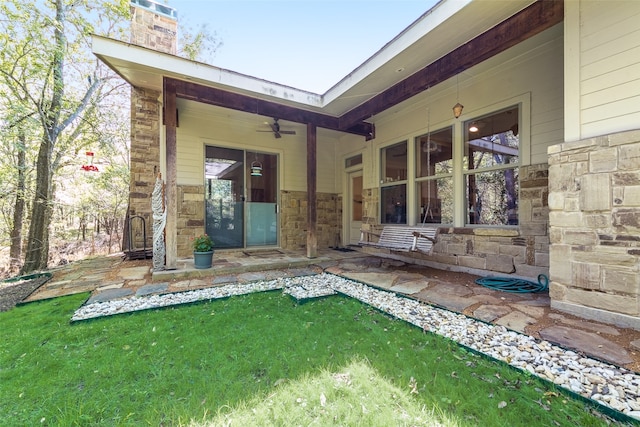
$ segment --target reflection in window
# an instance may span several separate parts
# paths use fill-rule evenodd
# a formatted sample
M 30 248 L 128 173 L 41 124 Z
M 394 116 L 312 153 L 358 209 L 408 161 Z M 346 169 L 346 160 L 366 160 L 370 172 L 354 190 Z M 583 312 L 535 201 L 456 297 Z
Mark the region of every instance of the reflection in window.
M 441 178 L 423 181 L 417 183 L 417 190 L 419 197 L 419 218 L 422 223 L 452 224 L 454 211 L 453 185 L 453 181 L 452 177 Z
M 382 159 L 383 163 L 382 168 L 384 182 L 402 181 L 407 179 L 407 141 L 382 149 Z
M 447 128 L 420 136 L 415 138 L 417 191 L 418 197 L 419 221 L 423 223 L 453 223 L 453 183 L 452 174 L 453 170 L 452 149 L 452 127 Z
M 362 221 L 363 217 L 363 178 L 361 174 L 357 176 L 353 176 L 351 183 L 352 187 L 351 188 L 352 202 L 351 204 L 352 208 L 351 221 Z
M 518 225 L 518 175 L 519 153 L 519 110 L 517 106 L 488 116 L 481 117 L 465 122 L 465 155 L 464 162 L 468 213 L 466 221 L 470 224 Z
M 362 154 L 360 154 L 350 157 L 345 160 L 345 168 L 347 168 L 358 165 L 362 164 Z
M 416 138 L 416 173 L 418 178 L 443 174 L 450 174 L 453 168 L 452 153 L 452 127 L 435 132 L 420 136 Z
M 407 141 L 400 143 L 381 149 L 382 168 L 381 173 L 381 195 L 380 199 L 381 203 L 381 222 L 395 224 L 407 224 L 407 209 L 406 205 L 407 201 L 406 185 L 408 164 L 407 161 Z
M 406 212 L 406 184 L 400 184 L 381 188 L 382 223 L 393 224 L 407 224 Z

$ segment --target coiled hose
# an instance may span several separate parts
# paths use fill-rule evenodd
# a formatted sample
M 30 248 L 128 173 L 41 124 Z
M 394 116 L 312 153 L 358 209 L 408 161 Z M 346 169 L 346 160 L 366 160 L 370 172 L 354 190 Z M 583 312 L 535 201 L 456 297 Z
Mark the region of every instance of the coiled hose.
M 544 291 L 548 288 L 549 279 L 546 275 L 542 274 L 537 276 L 538 281 L 537 283 L 523 279 L 500 277 L 489 277 L 476 279 L 475 282 L 478 284 L 491 289 L 514 293 L 532 293 Z

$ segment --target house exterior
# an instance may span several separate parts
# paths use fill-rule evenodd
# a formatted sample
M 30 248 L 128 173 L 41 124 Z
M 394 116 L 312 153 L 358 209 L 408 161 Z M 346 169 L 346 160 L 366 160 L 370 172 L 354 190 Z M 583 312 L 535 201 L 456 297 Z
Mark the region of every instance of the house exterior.
M 95 36 L 93 52 L 132 85 L 131 214 L 151 217 L 150 194 L 159 171 L 166 182 L 166 266 L 173 269 L 177 258 L 191 256 L 191 238 L 204 232 L 213 236 L 218 248 L 305 248 L 310 258 L 321 248 L 359 244 L 361 229 L 378 231 L 385 227 L 439 227 L 432 254 L 365 247 L 367 251 L 420 264 L 481 274 L 535 278 L 541 273 L 549 276 L 552 307 L 585 317 L 640 329 L 640 1 L 514 1 L 500 2 L 443 0 L 325 94 L 316 94 L 176 57 L 168 40 L 176 28 L 171 9 L 146 0 L 132 1 L 134 21 L 141 29 L 129 44 Z

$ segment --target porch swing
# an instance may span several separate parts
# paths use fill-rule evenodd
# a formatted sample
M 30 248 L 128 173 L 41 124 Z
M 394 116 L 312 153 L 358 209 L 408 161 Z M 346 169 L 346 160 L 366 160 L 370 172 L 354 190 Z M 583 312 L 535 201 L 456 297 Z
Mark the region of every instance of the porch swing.
M 384 226 L 380 234 L 367 230 L 361 229 L 361 234 L 359 244 L 362 246 L 369 246 L 403 252 L 419 252 L 427 255 L 431 255 L 436 238 L 438 227 L 434 226 L 426 227 L 425 224 L 429 214 L 433 219 L 433 214 L 431 204 L 431 180 L 427 180 L 428 192 L 427 205 L 424 211 L 424 216 L 421 212 L 421 226 Z M 431 142 L 430 135 L 430 112 L 428 122 L 427 146 L 429 149 Z M 427 164 L 430 165 L 430 153 L 427 149 Z M 373 236 L 378 238 L 375 242 L 370 239 Z

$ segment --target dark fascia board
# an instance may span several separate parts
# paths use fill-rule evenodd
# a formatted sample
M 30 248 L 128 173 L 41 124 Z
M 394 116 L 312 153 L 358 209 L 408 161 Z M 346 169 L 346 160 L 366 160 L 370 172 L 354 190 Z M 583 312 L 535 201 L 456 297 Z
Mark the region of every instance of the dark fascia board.
M 289 106 L 266 100 L 207 86 L 172 78 L 164 76 L 164 86 L 174 85 L 177 97 L 184 99 L 270 117 L 306 124 L 314 124 L 319 127 L 364 136 L 367 140 L 372 139 L 374 133 L 373 125 L 363 122 L 356 123 L 345 129 L 339 127 L 339 118 L 332 116 Z
M 538 1 L 470 41 L 462 45 L 448 54 L 346 113 L 341 116 L 339 129 L 347 129 L 374 115 L 386 110 L 448 79 L 465 70 L 482 62 L 563 21 L 564 17 L 564 0 L 539 0 Z

